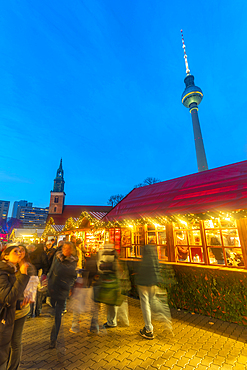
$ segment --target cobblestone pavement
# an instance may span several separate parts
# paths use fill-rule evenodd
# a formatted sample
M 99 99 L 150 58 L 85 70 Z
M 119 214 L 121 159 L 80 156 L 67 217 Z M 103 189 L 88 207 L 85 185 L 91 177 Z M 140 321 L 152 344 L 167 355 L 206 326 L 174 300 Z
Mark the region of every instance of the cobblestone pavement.
M 72 313 L 64 314 L 57 349 L 48 349 L 51 326 L 54 319 L 48 315 L 49 311 L 48 305 L 44 305 L 42 317 L 28 319 L 25 325 L 23 336 L 23 355 L 20 370 L 29 369 L 58 369 L 67 370 L 90 369 L 100 370 L 133 369 L 141 370 L 146 369 L 177 370 L 182 369 L 191 370 L 195 369 L 204 370 L 208 369 L 213 370 L 219 369 L 226 370 L 242 370 L 247 369 L 247 328 L 208 317 L 177 310 L 171 310 L 173 321 L 174 337 L 165 329 L 165 325 L 153 320 L 155 338 L 151 340 L 144 339 L 139 335 L 139 331 L 144 325 L 139 301 L 129 297 L 129 309 L 130 327 L 119 327 L 106 330 L 101 326 L 99 335 L 88 333 L 91 318 L 90 314 L 84 314 L 81 318 L 81 331 L 77 335 L 69 332 L 72 320 Z M 102 325 L 106 320 L 106 314 L 105 307 L 103 304 L 100 311 L 99 321 Z

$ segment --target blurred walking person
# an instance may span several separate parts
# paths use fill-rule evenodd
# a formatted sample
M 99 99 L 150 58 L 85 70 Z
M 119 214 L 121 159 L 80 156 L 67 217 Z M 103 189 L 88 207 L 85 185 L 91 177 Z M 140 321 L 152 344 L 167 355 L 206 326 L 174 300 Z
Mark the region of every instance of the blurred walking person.
M 51 299 L 52 306 L 55 310 L 55 322 L 52 328 L 50 339 L 50 344 L 49 348 L 55 348 L 60 327 L 62 314 L 64 310 L 66 300 L 69 295 L 70 289 L 74 283 L 77 276 L 76 271 L 77 261 L 76 252 L 74 249 L 74 245 L 70 242 L 64 242 L 62 249 L 62 251 L 58 251 L 55 256 L 49 273 L 48 284 L 48 288 Z
M 138 287 L 141 308 L 145 325 L 143 329 L 139 332 L 141 336 L 147 339 L 154 339 L 153 330 L 153 326 L 151 320 L 151 306 L 152 300 L 155 295 L 155 291 L 157 284 L 161 281 L 159 264 L 156 247 L 155 240 L 151 239 L 149 244 L 148 244 L 143 247 L 142 260 L 139 264 L 138 272 L 136 276 L 136 283 Z

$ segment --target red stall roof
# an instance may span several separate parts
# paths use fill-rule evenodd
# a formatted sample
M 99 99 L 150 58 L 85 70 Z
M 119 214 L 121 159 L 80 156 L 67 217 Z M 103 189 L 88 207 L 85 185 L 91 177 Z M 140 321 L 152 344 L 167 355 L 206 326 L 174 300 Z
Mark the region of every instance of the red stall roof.
M 193 214 L 203 213 L 208 211 L 217 212 L 227 212 L 240 209 L 247 209 L 247 160 L 237 163 L 205 171 L 174 179 L 134 189 L 104 217 L 104 221 L 110 221 L 126 219 L 135 219 L 145 217 L 167 216 L 171 215 L 192 213 Z
M 71 217 L 76 221 L 77 220 L 78 220 L 82 212 L 85 211 L 98 220 L 104 217 L 112 208 L 111 206 L 96 206 L 74 205 L 65 205 L 63 209 L 63 213 L 59 215 L 60 214 L 49 214 L 47 219 L 47 223 L 51 216 L 52 217 L 56 225 L 62 225 L 64 226 L 66 221 Z

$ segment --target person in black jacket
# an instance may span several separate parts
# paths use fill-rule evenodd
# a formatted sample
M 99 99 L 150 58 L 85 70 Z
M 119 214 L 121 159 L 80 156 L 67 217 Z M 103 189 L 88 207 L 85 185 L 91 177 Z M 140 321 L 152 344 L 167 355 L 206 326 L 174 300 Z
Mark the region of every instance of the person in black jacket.
M 6 368 L 9 355 L 9 351 L 12 335 L 15 317 L 16 303 L 23 293 L 29 280 L 29 276 L 27 275 L 28 265 L 27 263 L 23 263 L 19 271 L 15 274 L 17 270 L 16 266 L 20 260 L 21 256 L 20 251 L 18 246 L 9 246 L 1 253 L 0 270 L 0 307 L 7 307 L 5 311 L 6 317 L 1 316 L 0 329 L 0 370 L 5 370 Z
M 44 250 L 44 245 L 42 244 L 38 244 L 34 245 L 31 245 L 28 247 L 30 260 L 32 264 L 36 269 L 36 273 L 38 275 L 39 270 L 42 270 L 42 275 L 47 275 L 49 267 L 48 260 L 46 253 Z M 41 291 L 37 290 L 36 301 L 36 302 L 31 304 L 31 308 L 30 312 L 29 317 L 39 316 L 41 314 L 42 308 L 42 304 L 44 293 Z
M 61 321 L 62 314 L 64 310 L 66 300 L 69 295 L 70 289 L 75 281 L 77 276 L 76 272 L 77 260 L 75 248 L 71 242 L 65 242 L 62 248 L 62 251 L 58 251 L 55 256 L 49 273 L 48 282 L 48 288 L 51 299 L 51 303 L 55 311 L 55 322 L 51 331 L 50 344 L 49 348 L 55 348 L 58 334 L 60 329 Z

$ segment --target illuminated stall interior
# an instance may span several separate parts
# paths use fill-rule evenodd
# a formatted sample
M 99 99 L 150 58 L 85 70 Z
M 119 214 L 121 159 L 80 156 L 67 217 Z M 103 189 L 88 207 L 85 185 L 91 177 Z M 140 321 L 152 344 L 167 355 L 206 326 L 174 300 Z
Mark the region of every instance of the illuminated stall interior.
M 52 237 L 56 237 L 58 242 L 61 240 L 70 240 L 71 236 L 73 235 L 82 241 L 82 245 L 87 249 L 86 257 L 91 255 L 91 253 L 95 253 L 101 248 L 102 248 L 105 242 L 105 233 L 106 233 L 104 228 L 99 229 L 99 226 L 103 224 L 100 223 L 101 218 L 106 215 L 106 212 L 99 211 L 95 212 L 91 211 L 82 211 L 78 217 L 70 217 L 67 219 L 58 219 L 59 224 L 56 223 L 53 217 L 50 217 L 43 234 L 43 239 L 48 239 Z M 60 222 L 63 221 L 63 224 Z
M 131 192 L 103 218 L 117 249 L 121 240 L 121 258 L 136 259 L 141 258 L 141 246 L 151 242 L 157 246 L 158 256 L 161 261 L 174 263 L 207 265 L 223 267 L 247 268 L 247 225 L 246 221 L 247 211 L 247 160 L 238 163 L 174 179 L 135 189 Z

